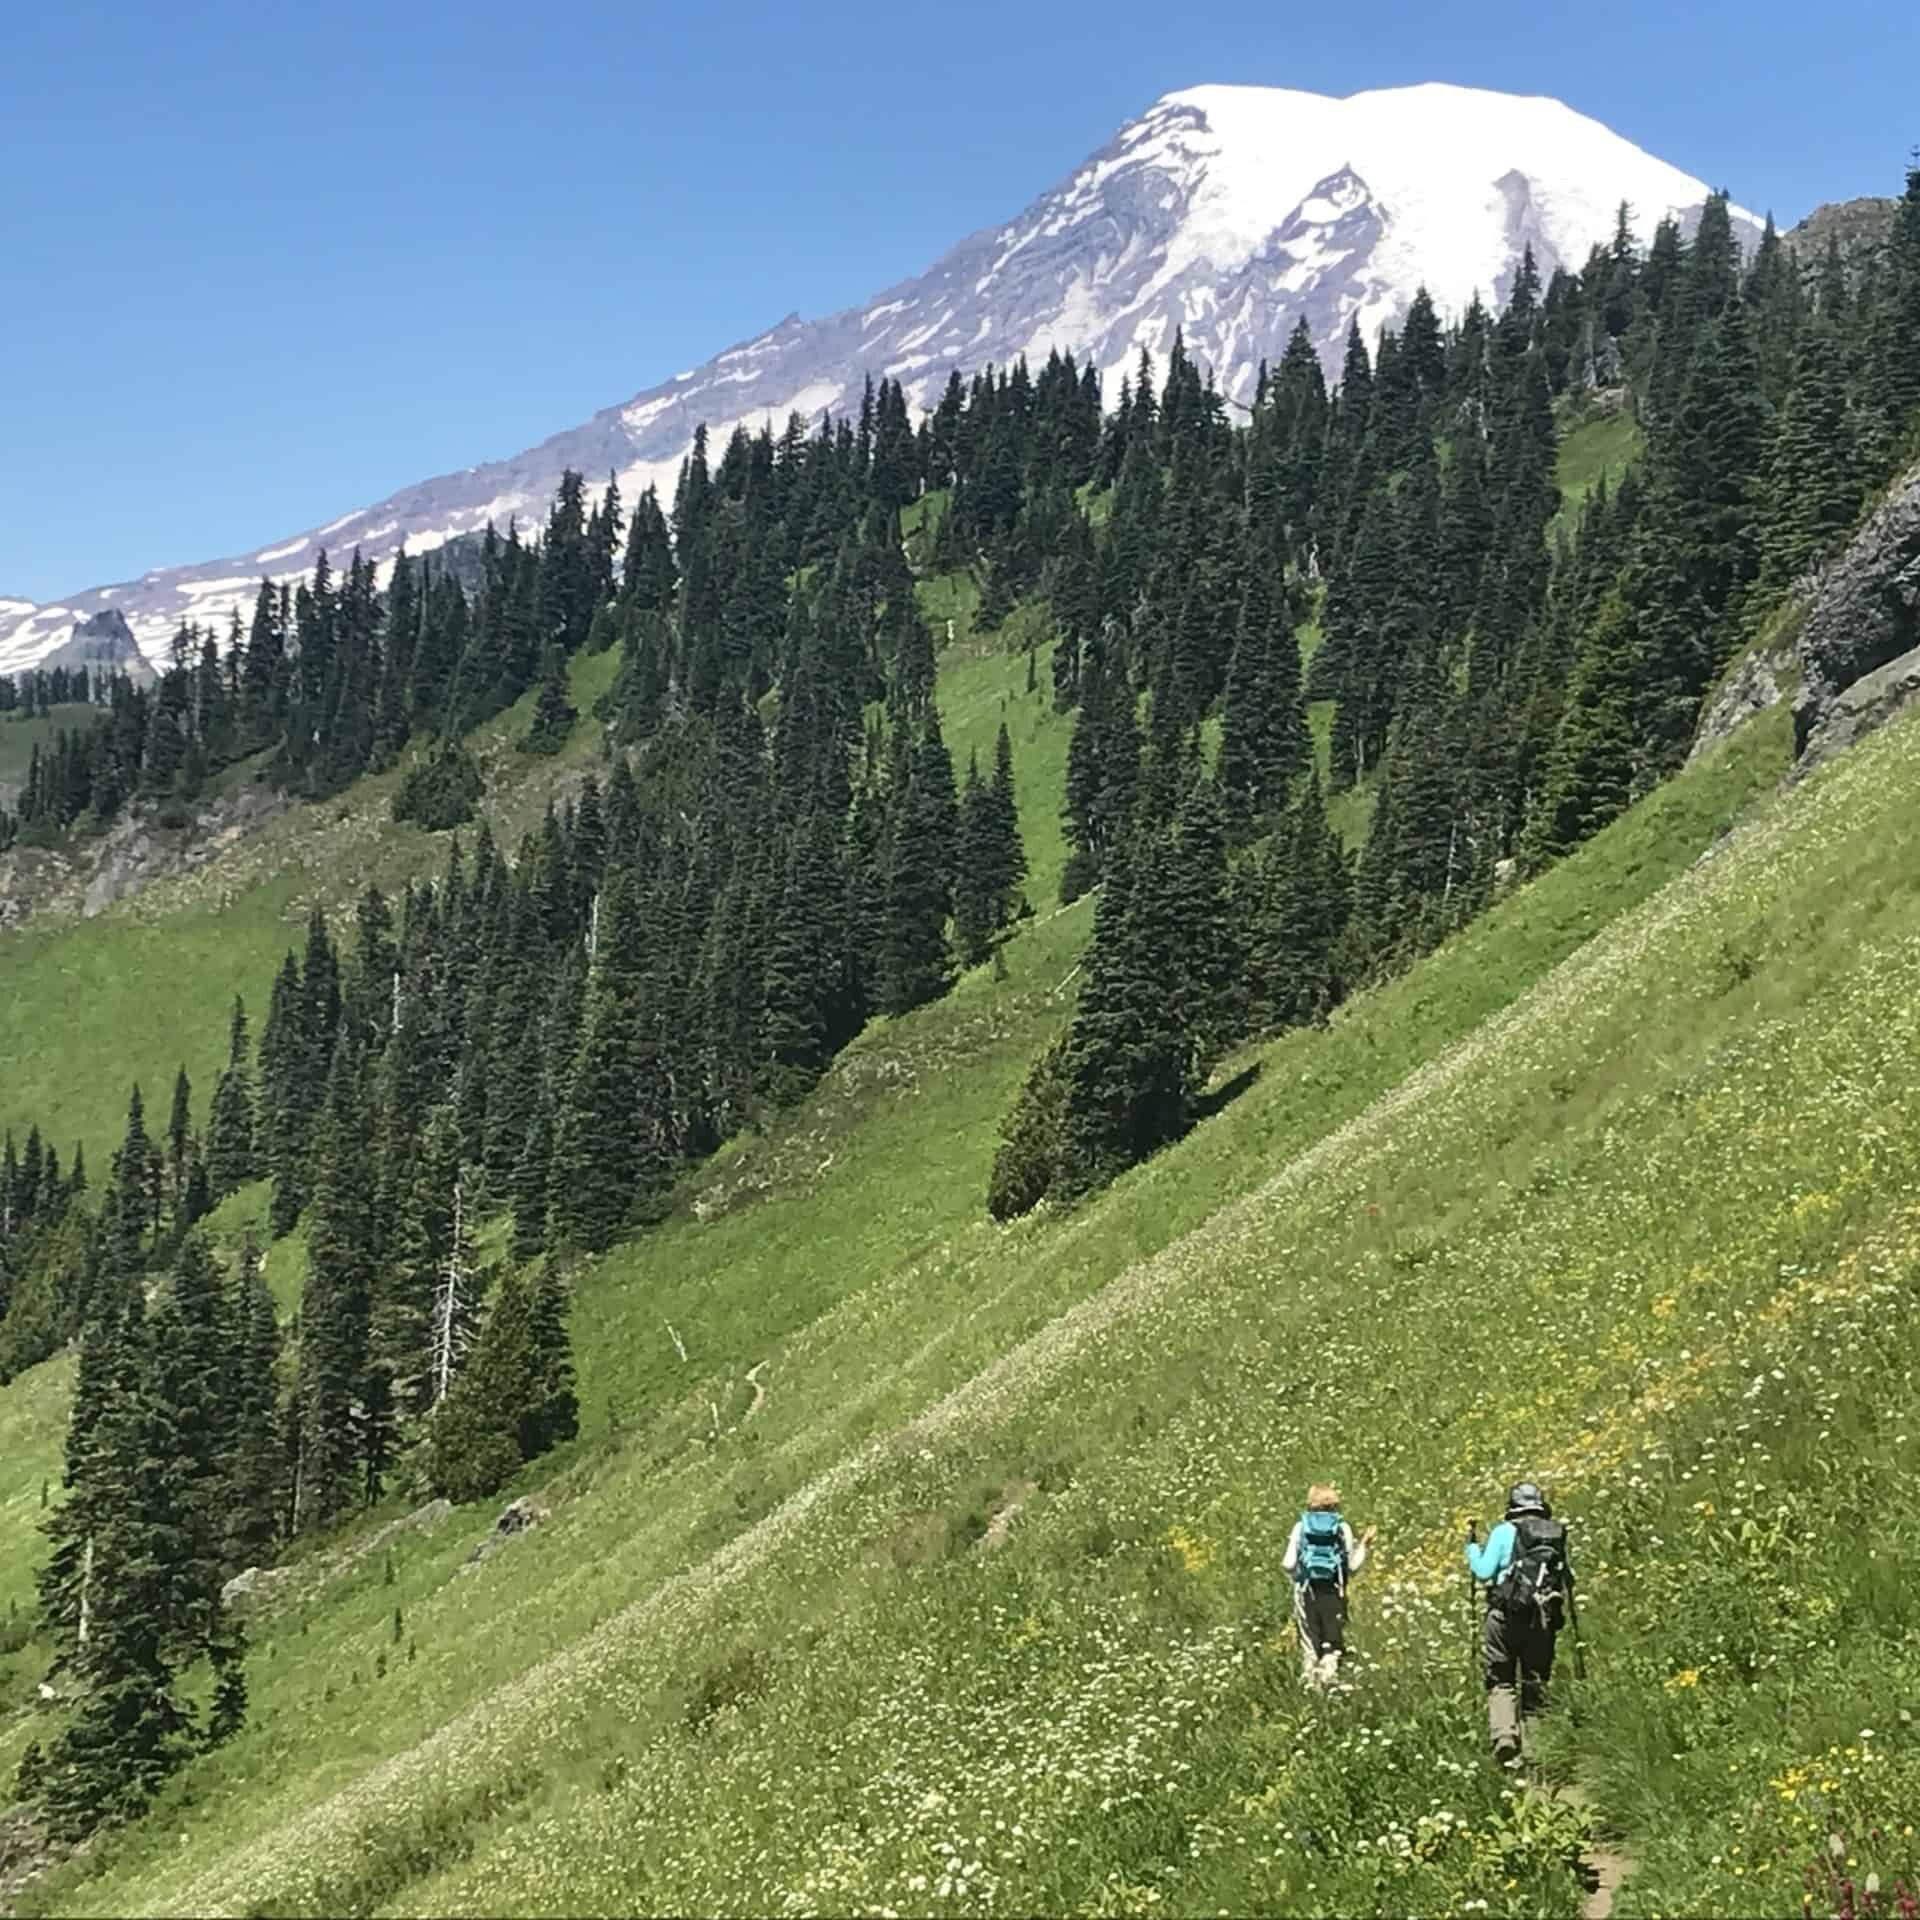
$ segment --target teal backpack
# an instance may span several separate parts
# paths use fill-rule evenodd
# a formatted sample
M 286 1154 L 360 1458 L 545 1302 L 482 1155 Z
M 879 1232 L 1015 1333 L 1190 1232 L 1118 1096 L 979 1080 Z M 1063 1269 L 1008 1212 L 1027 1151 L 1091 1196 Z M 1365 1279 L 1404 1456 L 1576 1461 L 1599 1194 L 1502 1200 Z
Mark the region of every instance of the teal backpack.
M 1300 1540 L 1295 1569 L 1296 1582 L 1302 1585 L 1343 1587 L 1347 1569 L 1342 1516 L 1338 1511 L 1313 1510 L 1302 1513 L 1300 1524 Z

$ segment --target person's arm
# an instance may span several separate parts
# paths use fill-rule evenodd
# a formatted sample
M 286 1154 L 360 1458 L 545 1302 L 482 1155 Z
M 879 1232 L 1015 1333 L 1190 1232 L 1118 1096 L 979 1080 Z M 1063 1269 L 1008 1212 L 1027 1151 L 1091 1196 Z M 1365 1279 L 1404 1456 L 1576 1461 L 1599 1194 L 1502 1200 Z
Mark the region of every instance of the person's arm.
M 1347 1560 L 1347 1570 L 1349 1574 L 1357 1573 L 1364 1565 L 1368 1557 L 1369 1547 L 1375 1533 L 1374 1527 L 1368 1527 L 1356 1538 L 1350 1527 L 1344 1521 L 1342 1525 L 1343 1545 Z
M 1282 1569 L 1289 1573 L 1296 1572 L 1301 1531 L 1300 1523 L 1296 1522 L 1293 1527 L 1283 1556 Z
M 1511 1556 L 1515 1535 L 1511 1522 L 1503 1521 L 1494 1527 L 1483 1545 L 1469 1542 L 1466 1547 L 1467 1562 L 1474 1579 L 1489 1583 L 1502 1572 Z

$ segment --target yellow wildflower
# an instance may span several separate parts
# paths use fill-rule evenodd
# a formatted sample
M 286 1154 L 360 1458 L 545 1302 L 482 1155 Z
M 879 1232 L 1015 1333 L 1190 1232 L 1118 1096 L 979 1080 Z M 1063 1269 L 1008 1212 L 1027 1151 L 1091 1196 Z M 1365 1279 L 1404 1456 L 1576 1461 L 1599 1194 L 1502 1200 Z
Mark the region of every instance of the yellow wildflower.
M 1189 1573 L 1198 1573 L 1212 1563 L 1216 1553 L 1215 1543 L 1205 1536 L 1191 1533 L 1183 1527 L 1170 1527 L 1166 1537 Z

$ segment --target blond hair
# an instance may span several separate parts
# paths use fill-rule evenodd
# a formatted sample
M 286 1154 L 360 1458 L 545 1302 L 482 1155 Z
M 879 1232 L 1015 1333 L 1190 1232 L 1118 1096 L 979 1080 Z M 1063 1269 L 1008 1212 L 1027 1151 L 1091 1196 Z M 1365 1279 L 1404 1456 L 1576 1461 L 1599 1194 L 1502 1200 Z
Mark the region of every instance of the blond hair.
M 1309 1511 L 1338 1511 L 1340 1504 L 1340 1498 L 1337 1490 L 1331 1483 L 1316 1483 L 1309 1487 L 1306 1504 Z

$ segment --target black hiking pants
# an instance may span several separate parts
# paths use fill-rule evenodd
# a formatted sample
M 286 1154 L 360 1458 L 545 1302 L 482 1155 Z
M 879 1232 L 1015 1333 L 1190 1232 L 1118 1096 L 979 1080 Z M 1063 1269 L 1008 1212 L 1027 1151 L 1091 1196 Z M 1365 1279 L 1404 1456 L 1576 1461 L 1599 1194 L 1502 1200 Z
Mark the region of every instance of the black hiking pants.
M 1309 1683 L 1328 1684 L 1335 1678 L 1343 1652 L 1348 1600 L 1343 1586 L 1300 1583 L 1295 1586 L 1294 1602 L 1302 1665 L 1302 1678 Z
M 1520 1718 L 1538 1712 L 1544 1704 L 1546 1687 L 1553 1669 L 1557 1632 L 1534 1621 L 1513 1618 L 1497 1608 L 1488 1608 L 1485 1620 L 1484 1643 L 1485 1682 L 1488 1692 L 1489 1733 L 1496 1757 L 1505 1758 L 1519 1754 L 1521 1738 Z

